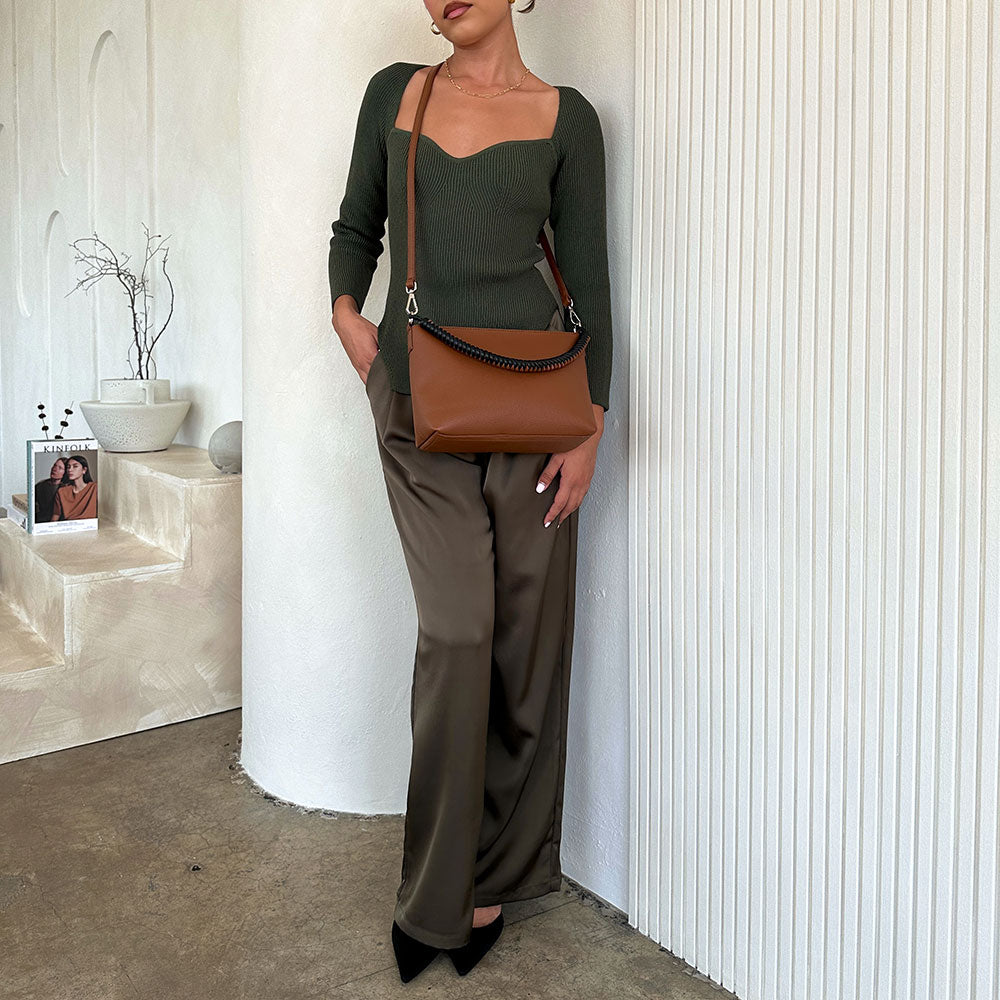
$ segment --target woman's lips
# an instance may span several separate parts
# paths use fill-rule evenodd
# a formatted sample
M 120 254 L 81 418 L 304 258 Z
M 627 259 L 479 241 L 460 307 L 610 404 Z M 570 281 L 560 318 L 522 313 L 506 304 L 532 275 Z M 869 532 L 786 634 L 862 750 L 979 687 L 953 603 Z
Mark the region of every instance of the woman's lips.
M 454 19 L 460 16 L 470 8 L 471 4 L 462 4 L 450 8 L 446 8 L 445 17 L 447 19 Z

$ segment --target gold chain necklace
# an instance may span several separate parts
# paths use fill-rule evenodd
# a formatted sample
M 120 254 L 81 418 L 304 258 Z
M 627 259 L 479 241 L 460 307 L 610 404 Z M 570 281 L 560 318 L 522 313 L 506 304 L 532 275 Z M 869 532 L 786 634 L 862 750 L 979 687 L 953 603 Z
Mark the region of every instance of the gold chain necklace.
M 530 71 L 526 67 L 523 75 L 517 84 L 508 87 L 494 94 L 481 94 L 472 92 L 464 89 L 453 78 L 450 71 L 449 59 L 445 59 L 445 64 L 448 77 L 452 84 L 462 92 L 470 96 L 485 98 L 491 98 L 496 97 L 519 87 L 523 83 Z

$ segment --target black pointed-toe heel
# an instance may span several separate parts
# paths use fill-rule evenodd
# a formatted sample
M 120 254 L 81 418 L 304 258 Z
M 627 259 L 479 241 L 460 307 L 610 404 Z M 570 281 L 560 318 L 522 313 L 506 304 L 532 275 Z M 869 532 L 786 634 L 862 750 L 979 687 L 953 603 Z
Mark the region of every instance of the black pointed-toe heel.
M 472 928 L 469 942 L 461 947 L 446 949 L 459 974 L 464 976 L 482 959 L 499 938 L 504 926 L 504 917 L 502 909 L 500 914 L 488 924 Z
M 393 920 L 391 931 L 392 943 L 401 979 L 405 983 L 413 979 L 430 964 L 441 949 L 427 944 L 416 939 L 409 935 Z

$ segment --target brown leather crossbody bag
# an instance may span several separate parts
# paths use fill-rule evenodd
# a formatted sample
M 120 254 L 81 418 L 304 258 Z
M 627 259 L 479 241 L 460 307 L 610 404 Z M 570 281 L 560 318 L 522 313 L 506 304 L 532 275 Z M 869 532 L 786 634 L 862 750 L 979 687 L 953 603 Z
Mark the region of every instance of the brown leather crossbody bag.
M 406 287 L 407 339 L 414 438 L 418 449 L 435 452 L 519 452 L 552 453 L 573 449 L 597 431 L 585 365 L 585 350 L 590 338 L 582 326 L 543 229 L 539 236 L 573 331 L 503 329 L 453 326 L 446 330 L 431 319 L 418 315 L 415 264 L 415 159 L 422 118 L 440 63 L 428 73 L 415 115 L 410 138 L 407 171 L 408 260 Z

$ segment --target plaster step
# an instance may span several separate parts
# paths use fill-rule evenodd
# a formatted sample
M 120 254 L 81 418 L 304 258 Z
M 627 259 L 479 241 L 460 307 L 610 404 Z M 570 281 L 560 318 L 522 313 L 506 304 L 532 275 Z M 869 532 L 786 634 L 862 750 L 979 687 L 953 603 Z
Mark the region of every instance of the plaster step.
M 241 703 L 241 636 L 242 476 L 219 474 L 202 449 L 173 445 L 165 452 L 126 454 L 98 451 L 99 529 L 31 536 L 12 521 L 0 519 L 0 594 L 9 611 L 0 621 L 0 745 L 0 764 L 235 708 Z
M 167 451 L 136 453 L 100 453 L 99 508 L 101 520 L 118 524 L 150 543 L 175 554 L 186 562 L 190 554 L 192 522 L 190 505 L 193 488 L 220 486 L 231 488 L 234 478 L 217 470 L 203 448 L 173 444 Z
M 54 651 L 26 622 L 22 620 L 10 605 L 0 599 L 0 676 L 5 677 L 16 674 L 27 674 L 32 671 L 53 667 L 64 667 L 63 656 Z
M 173 553 L 145 541 L 129 531 L 114 524 L 103 524 L 96 530 L 65 533 L 32 535 L 9 519 L 0 519 L 0 594 L 52 649 L 64 656 L 68 653 L 66 615 L 67 588 L 82 584 L 175 571 L 183 568 L 184 561 Z

